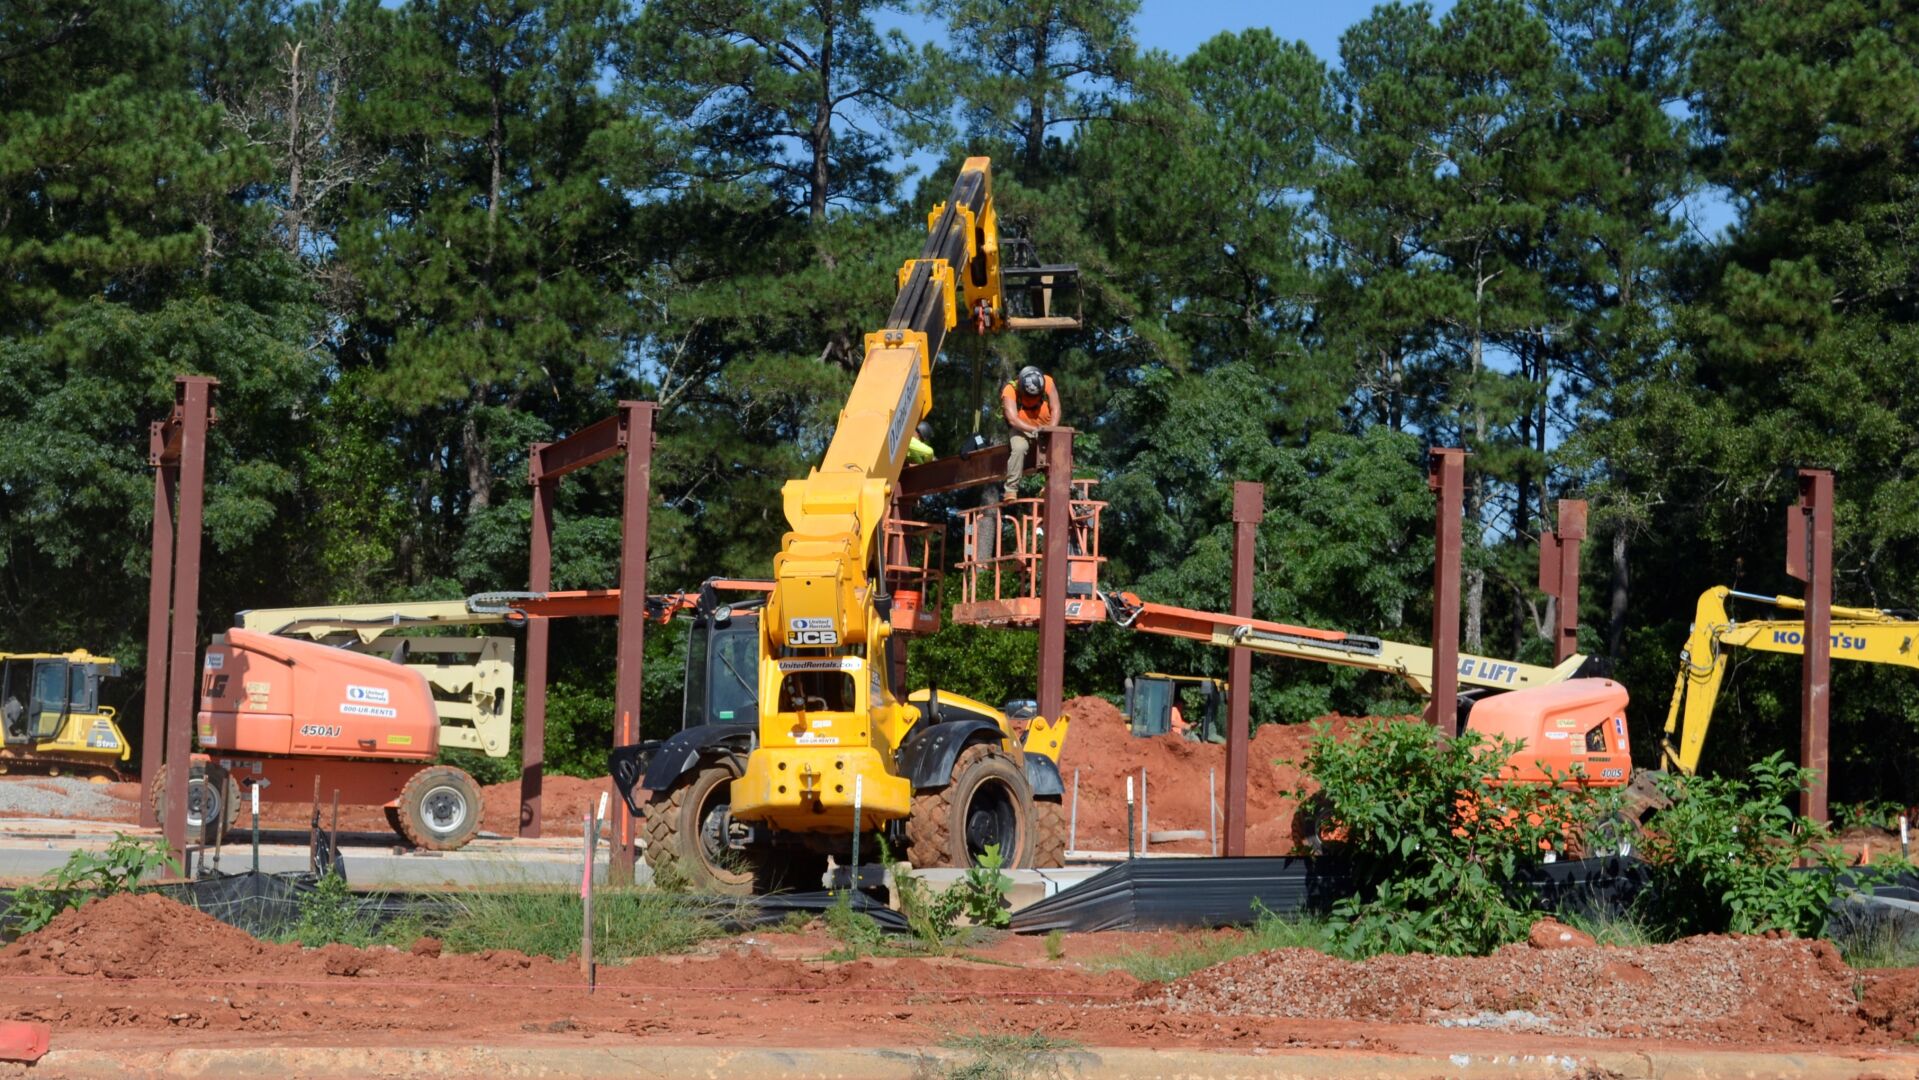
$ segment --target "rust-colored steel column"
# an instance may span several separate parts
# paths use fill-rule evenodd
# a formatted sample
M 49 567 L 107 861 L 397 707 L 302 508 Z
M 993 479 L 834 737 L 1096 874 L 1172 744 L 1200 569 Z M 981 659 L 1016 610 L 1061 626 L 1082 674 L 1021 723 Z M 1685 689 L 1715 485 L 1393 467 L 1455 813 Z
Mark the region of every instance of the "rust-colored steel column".
M 1237 647 L 1229 653 L 1229 715 L 1226 762 L 1225 856 L 1237 857 L 1246 855 L 1247 807 L 1247 774 L 1250 746 L 1251 652 Z M 1232 587 L 1232 614 L 1246 619 L 1253 616 L 1255 557 L 1258 527 L 1264 516 L 1264 484 L 1236 481 L 1233 491 L 1232 519 L 1234 524 Z
M 203 519 L 206 439 L 211 420 L 211 397 L 218 380 L 202 376 L 181 376 L 176 379 L 181 422 L 177 539 L 168 666 L 165 771 L 168 796 L 163 828 L 167 844 L 185 865 L 187 791 L 192 731 L 196 722 L 195 692 L 198 681 L 198 608 Z
M 613 746 L 635 745 L 640 742 L 644 635 L 645 631 L 651 459 L 655 403 L 622 401 L 619 406 L 625 457 L 617 665 Z M 638 852 L 638 822 L 623 800 L 615 799 L 613 809 L 615 832 L 609 858 L 608 880 L 615 884 L 632 884 Z
M 519 836 L 533 838 L 542 836 L 542 791 L 550 624 L 543 616 L 529 619 L 526 642 Z M 531 447 L 529 468 L 532 491 L 532 513 L 529 566 L 529 590 L 536 592 L 551 591 L 552 506 L 558 480 L 542 476 L 540 452 L 547 444 L 541 443 Z
M 1558 529 L 1542 532 L 1539 553 L 1539 589 L 1555 599 L 1554 662 L 1563 662 L 1578 651 L 1578 641 L 1581 543 L 1586 536 L 1588 504 L 1583 500 L 1560 499 L 1558 503 Z
M 1038 647 L 1038 699 L 1040 714 L 1051 721 L 1062 714 L 1065 641 L 1065 613 L 1071 519 L 1072 443 L 1074 429 L 1055 426 L 1044 431 L 1047 465 L 1042 517 L 1044 533 L 1042 548 L 1041 613 Z
M 1806 582 L 1802 663 L 1801 764 L 1815 774 L 1800 799 L 1801 816 L 1824 822 L 1828 819 L 1830 665 L 1832 581 L 1832 531 L 1833 475 L 1828 469 L 1800 469 L 1799 474 L 1799 499 L 1788 513 L 1787 570 L 1790 575 Z
M 141 793 L 137 811 L 137 821 L 144 827 L 160 827 L 152 806 L 152 794 L 164 761 L 168 644 L 174 544 L 174 491 L 178 481 L 178 466 L 167 462 L 167 423 L 157 422 L 151 426 L 149 462 L 155 469 L 147 640 L 140 765 Z
M 1433 692 L 1428 719 L 1448 735 L 1457 735 L 1458 654 L 1460 627 L 1460 574 L 1465 450 L 1455 448 L 1435 448 L 1430 451 L 1429 486 L 1437 495 L 1433 636 L 1434 662 Z

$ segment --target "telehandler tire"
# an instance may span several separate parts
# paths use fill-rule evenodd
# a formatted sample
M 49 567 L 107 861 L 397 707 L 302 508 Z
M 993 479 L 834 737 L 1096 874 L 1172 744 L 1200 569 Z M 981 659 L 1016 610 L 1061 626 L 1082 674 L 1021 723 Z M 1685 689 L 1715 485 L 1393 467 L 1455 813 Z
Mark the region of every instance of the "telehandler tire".
M 730 801 L 729 785 L 738 774 L 727 764 L 713 764 L 702 768 L 664 792 L 652 792 L 645 812 L 645 860 L 654 873 L 656 884 L 682 885 L 693 891 L 743 896 L 752 894 L 756 876 L 751 862 L 727 847 L 724 833 Z
M 1043 798 L 1035 796 L 1036 835 L 1030 867 L 1043 869 L 1064 867 L 1067 847 L 1067 817 L 1063 801 L 1057 798 Z
M 986 742 L 965 748 L 955 761 L 949 782 L 941 788 L 915 793 L 906 827 L 909 860 L 915 868 L 949 867 L 970 868 L 978 865 L 988 845 L 997 844 L 1004 868 L 1031 866 L 1039 830 L 1038 809 L 1023 771 L 1011 756 Z
M 237 818 L 240 800 L 237 782 L 222 767 L 194 764 L 189 767 L 187 818 L 187 836 L 189 841 L 211 845 L 221 843 Z M 164 767 L 154 781 L 151 799 L 156 820 L 164 830 L 166 807 L 166 773 Z
M 411 777 L 403 788 L 397 810 L 399 833 L 410 843 L 420 850 L 449 851 L 464 847 L 479 830 L 482 816 L 482 796 L 477 784 L 465 771 L 451 766 L 437 765 L 425 769 Z

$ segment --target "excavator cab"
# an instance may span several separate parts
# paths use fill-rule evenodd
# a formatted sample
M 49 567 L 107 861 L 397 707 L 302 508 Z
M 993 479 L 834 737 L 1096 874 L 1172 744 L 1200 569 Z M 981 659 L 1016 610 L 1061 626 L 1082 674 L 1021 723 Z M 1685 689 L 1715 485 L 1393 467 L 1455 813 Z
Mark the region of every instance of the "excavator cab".
M 1125 680 L 1125 710 L 1133 735 L 1144 738 L 1175 732 L 1174 710 L 1185 705 L 1182 691 L 1190 687 L 1200 691 L 1197 718 L 1192 711 L 1181 709 L 1184 720 L 1180 734 L 1205 742 L 1223 742 L 1221 716 L 1227 693 L 1225 681 L 1210 677 L 1169 675 L 1160 673 L 1148 673 Z

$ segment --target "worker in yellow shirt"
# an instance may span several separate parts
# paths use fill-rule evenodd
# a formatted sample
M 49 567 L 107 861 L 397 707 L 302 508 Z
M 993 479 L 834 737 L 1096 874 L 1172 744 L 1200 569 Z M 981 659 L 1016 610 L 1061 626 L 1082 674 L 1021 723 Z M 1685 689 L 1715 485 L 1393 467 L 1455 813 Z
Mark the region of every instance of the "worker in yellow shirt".
M 915 434 L 909 441 L 908 450 L 908 464 L 913 465 L 923 464 L 932 461 L 936 455 L 930 443 L 933 434 L 930 423 L 923 421 L 917 426 Z

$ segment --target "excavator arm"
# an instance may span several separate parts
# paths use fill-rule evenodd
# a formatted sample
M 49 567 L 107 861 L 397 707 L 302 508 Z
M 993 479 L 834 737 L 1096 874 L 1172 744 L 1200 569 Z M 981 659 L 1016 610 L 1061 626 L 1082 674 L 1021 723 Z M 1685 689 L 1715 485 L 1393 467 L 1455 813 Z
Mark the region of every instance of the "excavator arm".
M 1729 598 L 1762 603 L 1783 611 L 1804 611 L 1803 599 L 1738 592 L 1722 585 L 1704 591 L 1697 602 L 1695 616 L 1682 654 L 1661 742 L 1661 767 L 1690 775 L 1696 771 L 1728 665 L 1727 648 L 1740 648 L 1795 655 L 1803 654 L 1804 623 L 1797 620 L 1733 620 L 1728 611 Z M 1831 607 L 1831 657 L 1842 660 L 1919 667 L 1919 623 L 1887 610 L 1836 606 Z

